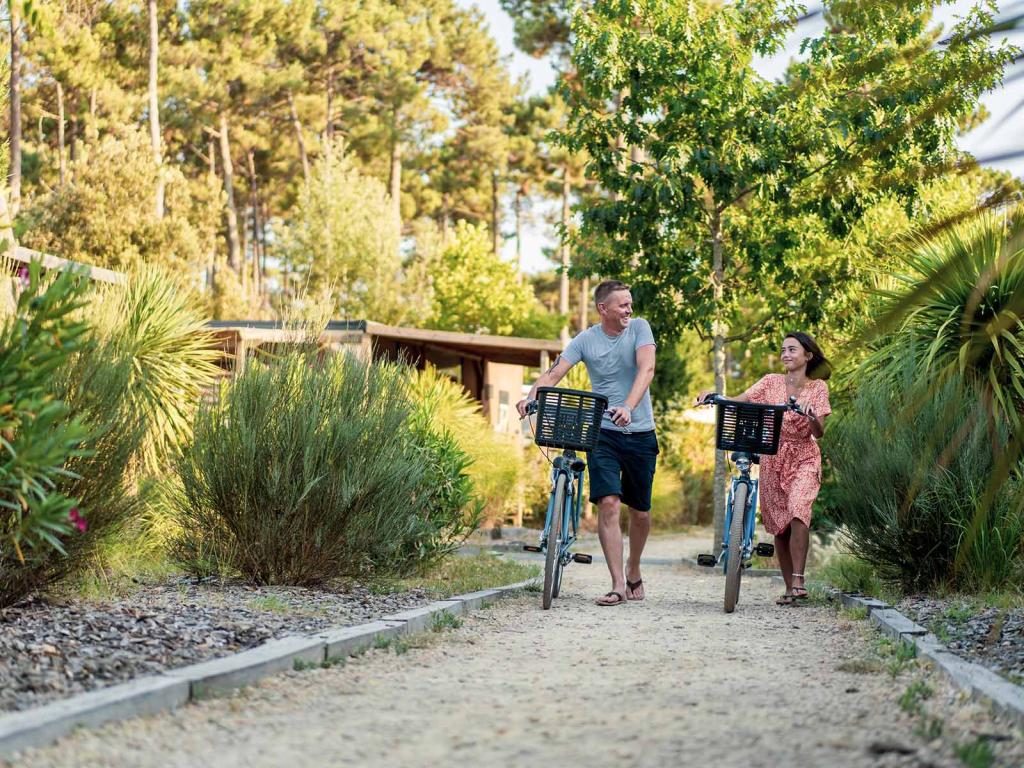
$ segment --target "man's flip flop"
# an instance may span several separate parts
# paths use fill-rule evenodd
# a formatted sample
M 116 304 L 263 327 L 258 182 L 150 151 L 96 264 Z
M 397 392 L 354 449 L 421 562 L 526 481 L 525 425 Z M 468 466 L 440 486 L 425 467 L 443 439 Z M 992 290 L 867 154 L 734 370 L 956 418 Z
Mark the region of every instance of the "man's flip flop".
M 643 585 L 642 579 L 638 579 L 638 580 L 634 582 L 626 581 L 627 588 L 629 593 L 633 593 L 635 590 Z M 631 600 L 639 601 L 644 599 L 644 597 L 629 597 L 630 601 Z
M 627 600 L 626 596 L 621 593 L 610 591 L 595 601 L 597 605 L 604 607 L 609 607 L 619 605 L 626 602 Z M 608 601 L 607 598 L 615 597 L 616 601 Z

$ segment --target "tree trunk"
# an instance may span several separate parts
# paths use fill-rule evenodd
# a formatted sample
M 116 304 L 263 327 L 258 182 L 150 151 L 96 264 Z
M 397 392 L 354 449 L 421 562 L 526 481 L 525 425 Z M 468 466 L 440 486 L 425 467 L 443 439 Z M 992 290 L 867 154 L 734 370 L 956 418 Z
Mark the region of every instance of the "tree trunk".
M 568 318 L 570 309 L 569 304 L 569 284 L 570 248 L 568 240 L 568 231 L 570 220 L 570 200 L 571 188 L 568 164 L 563 166 L 562 203 L 561 221 L 562 225 L 561 266 L 559 289 L 559 313 L 565 318 L 560 335 L 560 339 L 563 346 L 567 344 L 569 340 Z
M 502 241 L 500 223 L 500 187 L 498 174 L 495 170 L 492 174 L 492 198 L 491 203 L 492 207 L 491 216 L 492 240 L 492 248 L 495 256 L 500 256 Z
M 310 169 L 309 162 L 304 142 L 302 126 L 298 116 L 297 111 L 292 93 L 288 91 L 288 99 L 292 121 L 296 134 L 297 142 L 303 173 L 304 182 L 307 188 L 310 182 Z
M 389 191 L 391 198 L 394 219 L 397 223 L 400 232 L 402 223 L 401 214 L 401 184 L 402 162 L 402 145 L 397 136 L 392 141 L 390 164 L 390 168 Z
M 8 2 L 10 30 L 10 113 L 10 123 L 9 150 L 10 158 L 9 181 L 9 215 L 12 219 L 17 215 L 20 205 L 22 166 L 21 144 L 22 134 L 21 101 L 21 25 L 18 13 L 20 2 Z
M 158 171 L 157 183 L 155 193 L 155 215 L 158 220 L 163 218 L 165 211 L 165 184 L 162 166 L 162 154 L 159 109 L 158 86 L 158 48 L 159 44 L 158 29 L 158 17 L 157 0 L 148 0 L 149 32 L 149 119 L 151 139 L 151 144 Z
M 234 196 L 233 175 L 233 166 L 231 156 L 227 113 L 222 111 L 219 117 L 220 130 L 219 139 L 224 189 L 226 194 L 226 212 L 228 255 L 228 263 L 231 268 L 242 275 L 242 264 L 239 233 L 237 209 Z
M 585 277 L 581 283 L 579 301 L 579 331 L 582 332 L 588 327 L 588 313 L 590 297 L 590 281 L 589 277 Z
M 254 151 L 250 148 L 247 153 L 247 158 L 250 186 L 250 206 L 252 214 L 252 256 L 253 260 L 252 269 L 253 288 L 254 294 L 258 295 L 262 288 L 260 277 L 260 249 L 261 245 L 260 230 L 260 217 L 257 181 L 254 160 Z
M 77 168 L 79 155 L 78 139 L 80 131 L 77 116 L 72 116 L 70 120 L 69 151 L 69 158 L 71 170 L 71 183 L 76 184 L 78 170 Z
M 334 82 L 334 74 L 333 70 L 328 71 L 326 90 L 326 108 L 325 137 L 329 143 L 333 138 L 333 104 Z
M 522 207 L 523 193 L 522 188 L 520 185 L 516 190 L 514 205 L 515 223 L 516 253 L 517 276 L 520 283 L 522 283 L 524 278 L 522 267 Z
M 59 175 L 59 183 L 62 188 L 65 185 L 67 172 L 65 150 L 65 110 L 63 86 L 59 81 L 56 82 L 57 102 L 58 126 L 58 153 Z
M 712 284 L 715 307 L 715 315 L 713 331 L 713 366 L 715 391 L 722 395 L 726 395 L 726 358 L 725 341 L 726 329 L 722 314 L 724 290 L 724 267 L 720 212 L 716 208 L 712 216 L 710 231 L 712 244 L 713 266 Z M 724 523 L 726 492 L 726 457 L 724 451 L 716 451 L 715 460 L 713 497 L 714 545 L 714 552 L 716 556 L 720 555 L 724 536 Z

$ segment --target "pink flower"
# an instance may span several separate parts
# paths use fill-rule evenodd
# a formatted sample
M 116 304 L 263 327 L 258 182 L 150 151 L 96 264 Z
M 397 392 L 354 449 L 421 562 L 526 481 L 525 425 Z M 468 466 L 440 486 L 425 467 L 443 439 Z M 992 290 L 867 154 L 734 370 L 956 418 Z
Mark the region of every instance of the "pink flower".
M 23 289 L 28 287 L 30 284 L 30 274 L 28 268 L 23 265 L 18 267 L 16 274 L 21 284 Z
M 80 514 L 77 507 L 73 507 L 69 513 L 69 518 L 74 526 L 81 532 L 86 532 L 88 525 L 87 520 Z

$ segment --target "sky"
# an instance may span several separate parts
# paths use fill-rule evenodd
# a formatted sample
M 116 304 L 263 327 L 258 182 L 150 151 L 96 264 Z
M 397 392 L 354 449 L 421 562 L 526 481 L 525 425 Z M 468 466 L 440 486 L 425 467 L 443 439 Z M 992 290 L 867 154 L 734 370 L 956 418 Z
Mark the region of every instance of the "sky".
M 971 152 L 984 164 L 1010 171 L 1019 176 L 1024 175 L 1024 156 L 1006 160 L 997 159 L 999 155 L 1024 148 L 1024 109 L 1006 120 L 1013 108 L 1024 100 L 1024 77 L 986 96 L 983 101 L 991 114 L 989 120 L 961 139 L 960 147 Z M 464 6 L 476 6 L 481 10 L 502 54 L 506 57 L 513 77 L 527 76 L 531 93 L 544 93 L 554 80 L 554 71 L 549 61 L 533 58 L 515 48 L 512 19 L 500 8 L 499 0 L 458 0 Z M 552 268 L 553 264 L 543 253 L 555 246 L 553 224 L 546 220 L 557 215 L 557 202 L 535 204 L 531 220 L 524 227 L 522 268 L 530 274 Z M 791 37 L 785 51 L 772 59 L 763 60 L 756 65 L 765 77 L 774 78 L 782 72 L 791 58 L 797 55 L 801 38 L 820 34 L 822 23 L 820 16 L 801 25 Z M 963 15 L 974 4 L 974 0 L 957 0 L 935 11 L 935 20 L 948 28 L 958 15 Z M 1019 0 L 1001 0 L 1000 9 L 1020 11 L 1024 3 Z M 514 259 L 516 242 L 511 237 L 506 243 L 503 255 L 509 259 Z M 1009 36 L 1010 41 L 1024 48 L 1024 31 L 1019 30 Z M 511 233 L 515 224 L 510 220 L 505 224 L 505 230 Z

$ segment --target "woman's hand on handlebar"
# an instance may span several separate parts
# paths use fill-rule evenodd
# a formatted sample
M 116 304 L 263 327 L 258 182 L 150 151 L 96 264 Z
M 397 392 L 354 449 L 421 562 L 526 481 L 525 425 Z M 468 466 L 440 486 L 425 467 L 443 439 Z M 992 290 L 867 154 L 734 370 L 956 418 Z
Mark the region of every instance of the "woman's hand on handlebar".
M 697 396 L 696 405 L 698 406 L 711 405 L 718 396 L 713 390 L 704 390 Z

